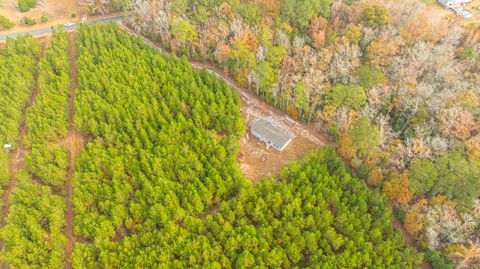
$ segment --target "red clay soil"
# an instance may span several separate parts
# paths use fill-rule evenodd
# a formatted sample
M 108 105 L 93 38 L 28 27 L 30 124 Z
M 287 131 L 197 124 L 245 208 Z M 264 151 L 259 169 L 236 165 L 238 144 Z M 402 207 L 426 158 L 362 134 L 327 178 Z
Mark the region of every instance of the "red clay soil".
M 396 229 L 400 231 L 403 237 L 405 244 L 409 247 L 416 250 L 420 251 L 417 246 L 415 241 L 411 235 L 410 235 L 401 221 L 396 218 L 393 218 L 392 223 L 392 224 Z M 431 265 L 426 258 L 424 258 L 421 267 L 423 269 L 432 269 Z
M 403 235 L 405 244 L 411 247 L 415 247 L 415 241 L 405 228 L 404 226 L 398 219 L 394 218 L 392 221 L 392 225 L 396 228 L 401 231 L 402 235 Z
M 69 156 L 69 168 L 67 174 L 67 178 L 65 182 L 66 200 L 66 207 L 65 218 L 66 222 L 65 233 L 67 237 L 65 264 L 65 268 L 72 268 L 71 263 L 71 255 L 73 251 L 74 245 L 73 218 L 73 189 L 72 178 L 75 166 L 75 159 L 80 153 L 83 147 L 85 140 L 81 134 L 76 130 L 73 123 L 74 109 L 74 101 L 77 77 L 77 72 L 76 61 L 77 57 L 76 53 L 75 44 L 77 37 L 77 32 L 72 32 L 70 35 L 70 47 L 69 51 L 71 63 L 70 72 L 70 78 L 71 80 L 69 98 L 69 118 L 70 122 L 69 130 L 70 130 L 69 134 L 61 143 L 68 148 Z

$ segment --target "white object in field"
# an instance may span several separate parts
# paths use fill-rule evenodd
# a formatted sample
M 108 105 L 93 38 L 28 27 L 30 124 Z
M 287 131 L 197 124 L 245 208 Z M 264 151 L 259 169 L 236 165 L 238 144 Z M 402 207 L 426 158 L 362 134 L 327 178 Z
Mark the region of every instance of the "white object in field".
M 12 145 L 7 143 L 8 144 L 4 144 L 3 147 L 5 149 L 11 149 L 12 147 Z
M 71 22 L 68 22 L 63 25 L 66 27 L 71 27 L 75 26 L 75 23 Z

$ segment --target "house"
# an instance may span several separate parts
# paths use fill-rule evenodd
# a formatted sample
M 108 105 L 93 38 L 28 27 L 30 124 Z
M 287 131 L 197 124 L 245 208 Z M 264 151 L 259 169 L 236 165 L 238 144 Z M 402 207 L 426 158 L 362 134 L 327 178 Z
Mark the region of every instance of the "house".
M 439 4 L 446 8 L 453 8 L 458 7 L 462 5 L 467 4 L 473 1 L 471 0 L 437 0 Z
M 292 140 L 294 137 L 278 127 L 270 121 L 266 119 L 260 119 L 254 121 L 251 126 L 251 132 L 256 138 L 265 143 L 266 143 L 267 147 L 271 146 L 280 152 L 284 150 Z

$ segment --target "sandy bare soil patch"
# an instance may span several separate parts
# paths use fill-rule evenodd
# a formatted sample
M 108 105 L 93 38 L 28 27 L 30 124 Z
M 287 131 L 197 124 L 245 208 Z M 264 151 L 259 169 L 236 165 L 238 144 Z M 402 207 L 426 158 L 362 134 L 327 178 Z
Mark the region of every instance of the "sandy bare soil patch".
M 279 152 L 275 149 L 271 147 L 270 148 L 266 148 L 265 144 L 259 141 L 248 132 L 244 138 L 240 142 L 240 151 L 238 158 L 243 174 L 249 179 L 256 181 L 265 177 L 277 175 L 288 162 L 299 158 L 309 151 L 320 148 L 321 145 L 313 143 L 303 137 L 296 137 L 288 147 L 283 152 Z
M 241 109 L 243 118 L 247 129 L 247 133 L 240 141 L 240 151 L 238 158 L 243 174 L 251 180 L 256 181 L 262 178 L 277 175 L 288 162 L 299 158 L 311 150 L 317 149 L 325 145 L 322 138 L 312 130 L 313 127 L 298 123 L 283 113 L 271 107 L 258 99 L 247 92 L 240 91 L 243 100 Z M 262 143 L 251 134 L 250 129 L 251 123 L 256 119 L 262 118 L 267 118 L 281 128 L 294 136 L 292 141 L 282 153 L 271 147 L 267 148 L 265 143 Z
M 79 21 L 84 13 L 83 8 L 79 5 L 79 1 L 71 0 L 37 0 L 37 6 L 29 11 L 24 13 L 19 10 L 17 6 L 17 0 L 0 0 L 0 14 L 6 17 L 16 24 L 12 29 L 1 33 L 6 33 L 32 30 L 39 29 L 59 24 L 63 24 L 69 21 Z M 34 19 L 37 24 L 33 26 L 27 26 L 22 23 L 22 18 L 27 17 Z M 48 22 L 41 24 L 40 17 L 45 14 L 48 18 Z M 71 18 L 71 14 L 75 14 L 75 18 Z

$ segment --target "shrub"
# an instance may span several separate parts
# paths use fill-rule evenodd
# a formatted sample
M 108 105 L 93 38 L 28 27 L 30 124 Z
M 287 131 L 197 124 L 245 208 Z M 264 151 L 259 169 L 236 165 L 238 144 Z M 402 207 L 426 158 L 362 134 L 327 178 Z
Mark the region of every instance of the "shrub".
M 40 19 L 41 22 L 44 23 L 48 22 L 48 17 L 44 14 L 43 13 Z
M 393 213 L 395 217 L 396 218 L 400 221 L 403 222 L 405 218 L 405 213 L 401 208 L 395 207 L 393 209 Z
M 364 164 L 362 164 L 358 167 L 357 171 L 357 175 L 360 179 L 365 180 L 368 178 L 370 171 L 368 166 Z
M 21 12 L 28 12 L 30 9 L 35 7 L 36 5 L 36 0 L 18 0 L 18 6 Z
M 465 48 L 462 52 L 460 56 L 461 59 L 464 60 L 475 58 L 476 52 L 474 48 Z
M 442 252 L 437 250 L 427 250 L 426 255 L 426 256 L 431 263 L 434 268 L 439 269 L 449 269 L 453 268 L 453 267 L 452 263 L 448 260 Z
M 36 21 L 33 19 L 28 17 L 24 17 L 22 20 L 22 22 L 26 25 L 32 26 L 36 24 Z
M 9 19 L 1 15 L 0 16 L 0 30 L 4 30 L 12 28 L 14 25 L 14 23 L 9 20 Z

